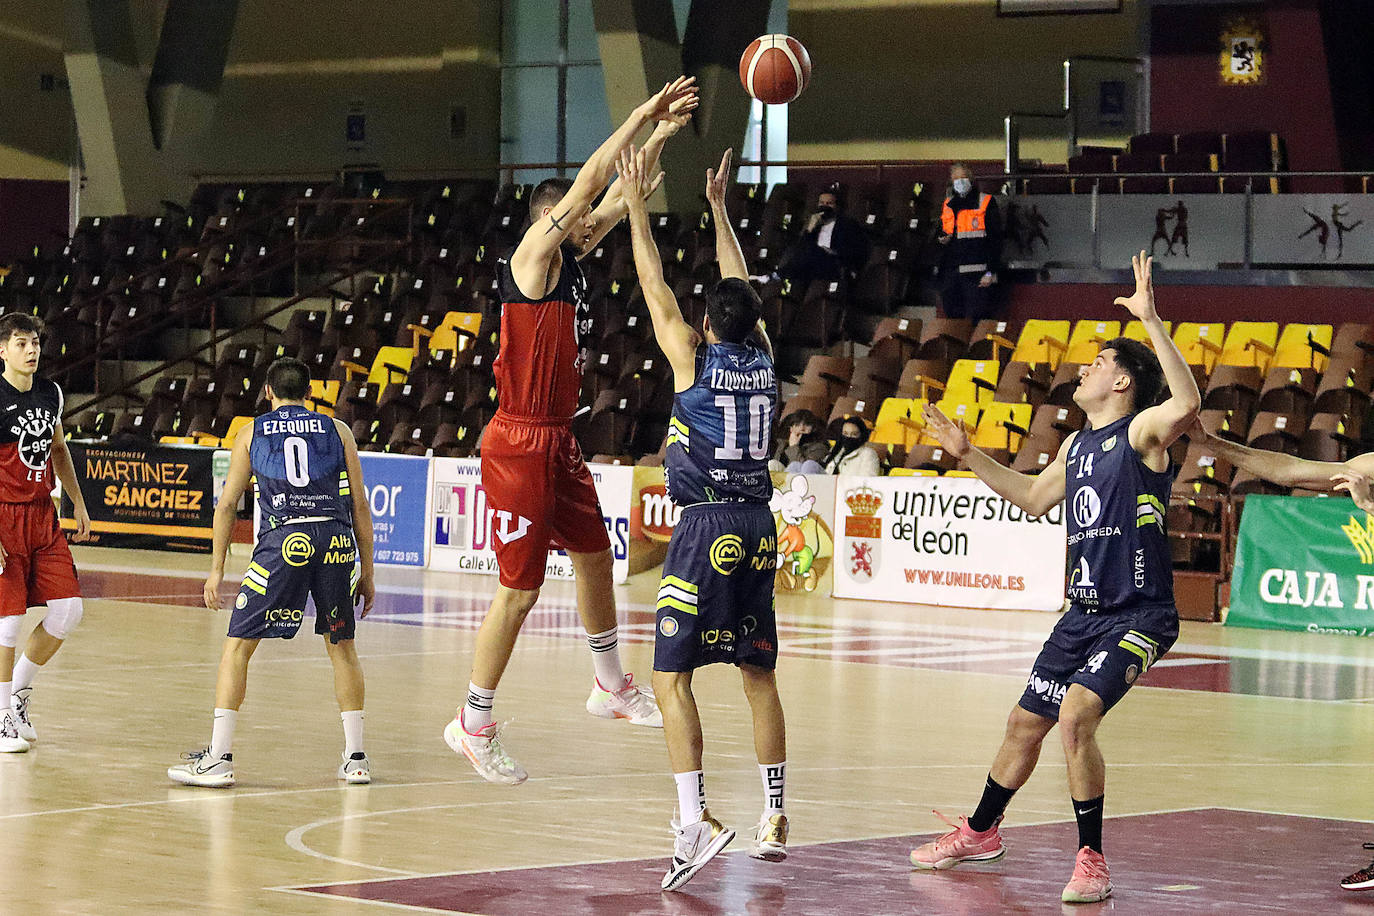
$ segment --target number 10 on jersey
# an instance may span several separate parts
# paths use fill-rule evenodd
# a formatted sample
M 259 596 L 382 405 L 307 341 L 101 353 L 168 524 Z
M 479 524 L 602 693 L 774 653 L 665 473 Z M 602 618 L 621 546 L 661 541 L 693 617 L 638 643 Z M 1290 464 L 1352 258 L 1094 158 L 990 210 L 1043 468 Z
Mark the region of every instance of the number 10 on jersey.
M 771 414 L 772 398 L 766 394 L 754 394 L 746 400 L 745 396 L 719 395 L 715 396 L 715 404 L 722 409 L 724 430 L 724 445 L 715 449 L 715 459 L 720 460 L 741 460 L 744 456 L 744 449 L 739 445 L 740 412 L 747 416 L 748 430 L 747 446 L 749 457 L 753 460 L 765 460 L 768 456 L 768 443 L 771 424 Z

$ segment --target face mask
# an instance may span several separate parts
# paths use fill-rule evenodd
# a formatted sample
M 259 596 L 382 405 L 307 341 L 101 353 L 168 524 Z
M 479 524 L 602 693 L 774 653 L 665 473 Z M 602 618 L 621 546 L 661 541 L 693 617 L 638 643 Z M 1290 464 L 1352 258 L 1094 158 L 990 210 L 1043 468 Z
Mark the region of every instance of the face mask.
M 830 219 L 834 214 L 834 208 L 827 206 L 819 206 L 816 212 L 824 218 L 822 219 Z
M 953 179 L 953 188 L 956 193 L 961 196 L 967 195 L 972 189 L 972 183 L 970 179 L 964 178 Z
M 858 436 L 840 436 L 838 441 L 846 451 L 851 451 L 859 447 L 863 442 L 862 438 Z

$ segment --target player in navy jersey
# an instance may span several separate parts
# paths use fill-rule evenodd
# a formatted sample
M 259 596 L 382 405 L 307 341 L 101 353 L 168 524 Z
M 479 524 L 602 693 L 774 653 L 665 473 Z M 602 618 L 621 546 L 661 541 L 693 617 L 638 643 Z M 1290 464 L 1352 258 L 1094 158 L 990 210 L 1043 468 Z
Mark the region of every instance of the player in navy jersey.
M 1086 412 L 1088 426 L 1064 441 L 1054 461 L 1035 477 L 1014 472 L 971 446 L 965 431 L 932 406 L 924 411 L 931 432 L 996 492 L 1031 515 L 1041 515 L 1066 498 L 1070 605 L 1038 655 L 1018 706 L 1012 712 L 977 810 L 943 837 L 910 852 L 913 866 L 943 870 L 964 861 L 993 862 L 1006 852 L 997 827 L 1013 794 L 1030 778 L 1047 734 L 1057 721 L 1068 764 L 1069 785 L 1079 832 L 1079 853 L 1061 900 L 1072 903 L 1098 901 L 1111 894 L 1110 875 L 1101 849 L 1105 766 L 1095 735 L 1102 718 L 1178 637 L 1178 618 L 1173 598 L 1170 552 L 1165 533 L 1165 514 L 1172 478 L 1167 448 L 1194 423 L 1201 400 L 1193 376 L 1156 312 L 1151 279 L 1152 260 L 1143 251 L 1133 259 L 1135 295 L 1114 300 L 1142 322 L 1155 352 L 1138 341 L 1122 338 L 1105 342 L 1093 362 L 1082 369 L 1074 400 Z M 1163 382 L 1171 396 L 1156 406 Z
M 660 707 L 679 800 L 674 854 L 661 886 L 669 891 L 681 887 L 736 835 L 711 816 L 706 807 L 701 724 L 691 686 L 694 670 L 717 661 L 738 665 L 753 716 L 755 746 L 764 792 L 764 810 L 756 829 L 750 855 L 770 861 L 784 860 L 789 826 L 784 806 L 786 755 L 784 718 L 775 680 L 777 645 L 774 593 L 777 530 L 768 503 L 773 490 L 767 466 L 778 392 L 771 347 L 760 321 L 761 301 L 748 282 L 745 262 L 724 205 L 732 154 L 727 149 L 717 170 L 707 172 L 706 191 L 716 229 L 717 255 L 722 278 L 708 294 L 706 319 L 700 334 L 686 323 L 664 278 L 644 202 L 663 176 L 650 174 L 643 150 L 622 153 L 618 167 L 629 214 L 635 263 L 658 343 L 673 369 L 675 396 L 665 463 L 669 496 L 683 509 L 670 541 L 658 597 L 653 686 Z
M 38 738 L 27 713 L 34 675 L 55 653 L 83 617 L 83 604 L 72 556 L 56 515 L 52 498 L 54 473 L 73 502 L 77 541 L 88 538 L 91 525 L 60 422 L 64 397 L 55 382 L 37 376 L 43 322 L 33 316 L 11 313 L 0 318 L 0 358 L 4 364 L 0 379 L 0 752 L 23 752 Z M 24 653 L 16 664 L 14 654 L 26 608 L 46 604 L 44 621 L 31 632 Z
M 180 784 L 223 788 L 234 784 L 232 742 L 239 708 L 246 694 L 247 666 L 261 638 L 293 638 L 302 625 L 308 599 L 314 599 L 316 633 L 325 637 L 345 736 L 345 747 L 337 778 L 351 784 L 370 783 L 370 765 L 363 749 L 364 676 L 354 646 L 354 604 L 361 602 L 361 616 L 366 616 L 374 600 L 371 516 L 355 441 L 346 424 L 304 407 L 311 381 L 307 365 L 286 357 L 269 366 L 265 395 L 272 408 L 242 430 L 234 444 L 228 475 L 215 513 L 211 571 L 204 586 L 204 600 L 208 608 L 218 611 L 225 561 L 238 503 L 253 478 L 261 520 L 256 547 L 235 601 L 219 667 L 211 744 L 184 756 L 187 762 L 168 768 L 168 776 Z

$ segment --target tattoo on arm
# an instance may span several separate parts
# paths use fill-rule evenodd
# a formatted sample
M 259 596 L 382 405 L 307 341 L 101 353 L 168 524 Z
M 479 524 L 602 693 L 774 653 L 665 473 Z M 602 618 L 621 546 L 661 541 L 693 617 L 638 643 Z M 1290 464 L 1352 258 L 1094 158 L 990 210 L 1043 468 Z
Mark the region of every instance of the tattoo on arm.
M 555 230 L 563 231 L 563 227 L 561 223 L 561 219 L 566 218 L 571 211 L 568 211 L 561 217 L 551 215 L 550 218 L 551 222 L 551 226 L 546 230 L 546 234 Z

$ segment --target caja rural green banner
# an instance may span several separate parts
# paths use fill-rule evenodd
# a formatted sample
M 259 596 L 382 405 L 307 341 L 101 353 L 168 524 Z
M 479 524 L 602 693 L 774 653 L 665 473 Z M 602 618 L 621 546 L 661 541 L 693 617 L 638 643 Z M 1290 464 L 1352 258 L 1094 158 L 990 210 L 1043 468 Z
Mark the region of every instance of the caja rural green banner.
M 1356 635 L 1374 635 L 1374 518 L 1355 507 L 1349 499 L 1264 496 L 1249 496 L 1245 503 L 1232 578 L 1231 605 L 1227 621 L 1230 625 Z

